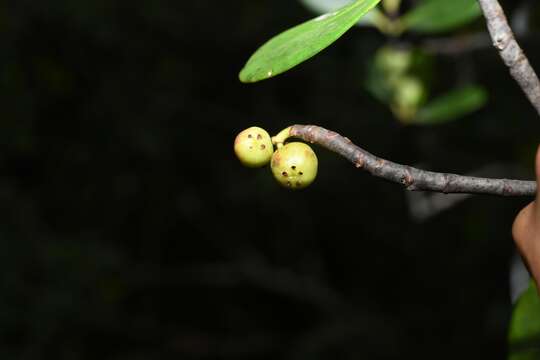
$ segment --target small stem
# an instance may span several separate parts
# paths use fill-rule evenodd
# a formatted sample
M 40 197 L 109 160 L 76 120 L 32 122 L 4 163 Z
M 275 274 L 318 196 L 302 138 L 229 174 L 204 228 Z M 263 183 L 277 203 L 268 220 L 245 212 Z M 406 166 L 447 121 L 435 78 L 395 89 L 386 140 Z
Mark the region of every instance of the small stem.
M 399 18 L 392 19 L 376 8 L 372 10 L 372 24 L 382 33 L 388 36 L 393 37 L 398 37 L 404 32 L 405 28 L 402 22 Z
M 401 4 L 401 0 L 383 0 L 382 5 L 385 11 L 389 16 L 393 17 L 397 15 Z
M 279 132 L 276 136 L 272 137 L 272 142 L 277 148 L 281 148 L 282 147 L 284 142 L 291 136 L 290 132 L 292 127 L 287 127 Z

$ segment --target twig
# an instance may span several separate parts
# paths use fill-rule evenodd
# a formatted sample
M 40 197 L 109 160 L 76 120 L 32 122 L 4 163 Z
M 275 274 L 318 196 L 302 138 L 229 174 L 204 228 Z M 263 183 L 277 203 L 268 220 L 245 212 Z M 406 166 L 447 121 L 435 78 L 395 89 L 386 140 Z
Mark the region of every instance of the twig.
M 412 220 L 419 222 L 423 222 L 451 208 L 461 202 L 474 196 L 470 194 L 450 194 L 419 192 L 414 192 L 410 191 L 406 195 L 410 215 Z M 487 165 L 475 170 L 467 175 L 478 177 L 491 177 L 498 176 L 502 174 L 506 176 L 520 176 L 524 173 L 519 166 L 495 163 Z
M 533 196 L 536 191 L 536 182 L 518 180 L 485 178 L 427 171 L 405 165 L 398 164 L 378 157 L 362 149 L 354 144 L 348 139 L 335 132 L 313 125 L 295 125 L 290 128 L 290 136 L 297 137 L 311 143 L 315 143 L 341 155 L 353 163 L 359 168 L 363 168 L 375 176 L 404 185 L 407 190 L 416 191 L 430 191 L 446 193 L 456 193 L 489 194 L 503 196 Z
M 525 54 L 518 44 L 512 31 L 502 8 L 497 0 L 478 0 L 481 8 L 486 19 L 489 32 L 494 45 L 498 50 L 505 64 L 509 67 L 511 75 L 515 79 L 539 114 L 540 116 L 540 82 L 534 70 L 531 66 Z
M 490 47 L 490 37 L 484 33 L 473 33 L 475 34 L 460 35 L 452 37 L 442 37 L 425 40 L 421 45 L 424 50 L 431 54 L 452 55 L 458 55 L 463 53 L 482 49 Z

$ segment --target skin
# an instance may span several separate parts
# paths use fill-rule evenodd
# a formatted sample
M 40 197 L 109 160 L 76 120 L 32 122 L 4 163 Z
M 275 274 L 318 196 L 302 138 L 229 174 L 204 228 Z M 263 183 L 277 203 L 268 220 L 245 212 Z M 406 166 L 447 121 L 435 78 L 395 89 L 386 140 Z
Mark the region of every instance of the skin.
M 519 250 L 534 279 L 538 289 L 540 289 L 540 186 L 537 191 L 535 200 L 522 209 L 517 216 L 513 224 L 512 231 L 512 235 Z M 536 155 L 535 164 L 536 182 L 540 184 L 540 146 Z

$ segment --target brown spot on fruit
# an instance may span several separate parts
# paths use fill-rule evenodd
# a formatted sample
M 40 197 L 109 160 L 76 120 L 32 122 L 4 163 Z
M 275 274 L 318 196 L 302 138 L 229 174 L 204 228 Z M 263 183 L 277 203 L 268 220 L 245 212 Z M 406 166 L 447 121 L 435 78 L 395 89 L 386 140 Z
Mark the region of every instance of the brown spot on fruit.
M 261 144 L 260 147 L 261 150 L 263 150 L 267 147 L 263 144 Z
M 285 178 L 286 177 L 288 176 L 288 173 L 285 171 L 283 171 L 282 174 Z
M 274 155 L 272 159 L 272 166 L 277 167 L 280 165 L 281 159 L 280 155 L 278 153 L 274 153 Z
M 259 140 L 263 139 L 262 138 L 261 134 L 257 134 L 257 139 Z

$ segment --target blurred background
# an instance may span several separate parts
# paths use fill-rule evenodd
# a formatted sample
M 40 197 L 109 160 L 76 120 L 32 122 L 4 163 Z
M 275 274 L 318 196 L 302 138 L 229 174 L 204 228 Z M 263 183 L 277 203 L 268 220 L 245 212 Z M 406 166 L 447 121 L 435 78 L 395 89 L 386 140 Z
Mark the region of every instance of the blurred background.
M 0 37 L 4 48 L 0 57 L 0 172 L 0 358 L 5 359 L 290 359 L 507 358 L 506 336 L 512 307 L 510 275 L 515 252 L 510 230 L 515 214 L 531 199 L 413 194 L 359 170 L 336 155 L 316 146 L 320 176 L 307 190 L 292 193 L 276 184 L 267 168 L 246 170 L 236 159 L 231 147 L 238 132 L 254 124 L 274 134 L 290 124 L 315 124 L 337 131 L 372 153 L 394 161 L 438 171 L 530 179 L 540 124 L 534 111 L 491 46 L 482 17 L 472 17 L 458 27 L 435 32 L 412 31 L 393 37 L 370 25 L 356 26 L 322 54 L 281 76 L 254 84 L 241 84 L 237 74 L 255 49 L 278 32 L 317 15 L 328 3 L 286 0 L 191 1 L 19 0 L 0 4 Z M 501 1 L 533 66 L 540 68 L 538 40 L 539 6 L 533 1 Z M 384 48 L 419 60 L 405 70 L 420 96 L 402 104 L 399 90 L 378 59 Z M 472 85 L 475 91 L 451 97 L 462 111 L 454 114 L 444 109 L 450 91 Z M 419 116 L 435 102 L 443 116 Z M 404 1 L 402 11 L 411 9 L 420 2 Z

